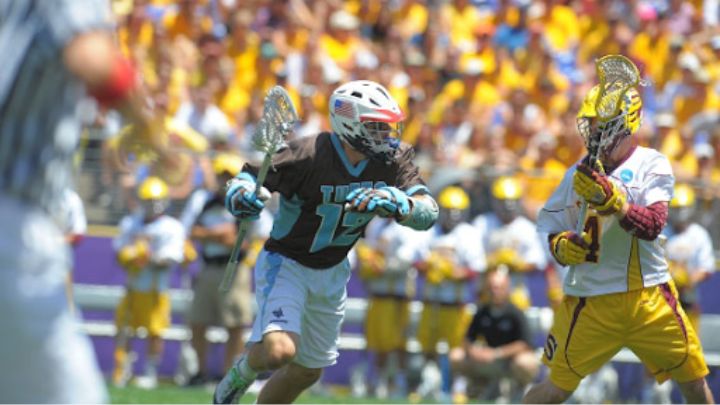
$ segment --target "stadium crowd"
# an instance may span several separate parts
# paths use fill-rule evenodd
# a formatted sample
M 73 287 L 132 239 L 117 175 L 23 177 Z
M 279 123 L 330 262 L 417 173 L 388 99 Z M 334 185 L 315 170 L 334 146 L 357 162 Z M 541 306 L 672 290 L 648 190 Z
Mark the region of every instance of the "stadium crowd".
M 113 7 L 119 45 L 137 67 L 157 109 L 166 115 L 167 141 L 177 148 L 178 165 L 172 172 L 154 166 L 139 153 L 131 162 L 117 159 L 126 129 L 114 111 L 102 111 L 87 124 L 85 154 L 101 150 L 97 171 L 83 170 L 79 179 L 91 222 L 117 223 L 119 215 L 138 206 L 134 191 L 152 175 L 168 184 L 169 212 L 178 218 L 192 193 L 198 189 L 217 190 L 222 171 L 214 170 L 214 158 L 232 153 L 247 161 L 259 159 L 249 139 L 262 110 L 265 91 L 277 83 L 288 90 L 301 118 L 293 134 L 298 137 L 329 130 L 328 97 L 339 84 L 356 79 L 372 80 L 385 85 L 407 114 L 402 139 L 416 147 L 416 160 L 435 195 L 457 185 L 454 197 L 438 198 L 442 210 L 459 213 L 439 237 L 465 222 L 482 239 L 486 265 L 474 269 L 470 258 L 459 275 L 455 261 L 445 268 L 429 268 L 422 263 L 444 263 L 436 257 L 416 259 L 397 268 L 415 267 L 427 285 L 462 282 L 491 267 L 512 273 L 508 302 L 522 310 L 531 305 L 521 280 L 525 273 L 553 267 L 548 253 L 536 254 L 542 240 L 503 243 L 503 229 L 519 217 L 530 225 L 565 173 L 584 154 L 584 144 L 577 131 L 576 115 L 584 95 L 596 81 L 594 60 L 603 55 L 620 52 L 635 61 L 642 74 L 643 125 L 637 135 L 640 144 L 658 149 L 670 159 L 677 181 L 692 185 L 696 221 L 710 231 L 716 249 L 720 244 L 720 82 L 720 2 L 705 0 L 444 0 L 114 0 Z M 538 365 L 526 359 L 518 365 L 510 360 L 525 352 L 526 332 L 520 321 L 517 342 L 524 345 L 477 354 L 478 361 L 527 380 L 533 379 Z M 460 352 L 474 353 L 471 342 L 463 344 L 471 316 L 457 313 L 457 336 L 419 337 L 429 359 L 438 340 L 446 340 L 455 351 L 454 364 L 468 360 Z M 390 267 L 390 256 L 375 260 L 371 241 L 356 252 L 368 286 L 372 285 L 373 266 Z M 440 305 L 441 312 L 476 300 L 462 296 L 446 302 L 427 288 L 417 298 Z M 403 289 L 376 292 L 381 299 L 399 294 L 405 299 L 414 298 Z M 389 346 L 375 349 L 393 352 L 406 343 L 389 344 L 393 337 L 380 336 Z M 550 302 L 557 302 L 561 294 L 553 287 L 548 292 Z M 444 254 L 442 245 L 428 254 Z M 467 336 L 480 334 L 477 324 Z M 430 333 L 432 328 L 420 326 L 420 333 Z

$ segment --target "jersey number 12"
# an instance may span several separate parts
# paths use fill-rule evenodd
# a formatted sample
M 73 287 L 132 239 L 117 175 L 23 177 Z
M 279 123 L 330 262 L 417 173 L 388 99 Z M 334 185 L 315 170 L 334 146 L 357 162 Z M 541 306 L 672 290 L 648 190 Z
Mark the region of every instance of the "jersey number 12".
M 314 253 L 327 247 L 332 246 L 348 246 L 353 244 L 360 236 L 362 227 L 372 219 L 373 214 L 360 213 L 352 211 L 345 211 L 343 205 L 332 203 L 326 203 L 317 207 L 316 214 L 322 218 L 310 249 L 310 253 Z M 337 235 L 339 224 L 344 229 Z

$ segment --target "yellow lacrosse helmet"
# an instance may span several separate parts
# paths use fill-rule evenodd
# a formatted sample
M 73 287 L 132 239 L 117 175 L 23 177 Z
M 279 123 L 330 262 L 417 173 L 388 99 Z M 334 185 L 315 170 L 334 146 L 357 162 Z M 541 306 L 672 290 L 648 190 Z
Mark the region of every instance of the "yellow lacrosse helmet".
M 455 186 L 449 186 L 441 191 L 438 197 L 438 203 L 440 207 L 445 209 L 466 210 L 470 205 L 470 199 L 467 193 L 462 188 Z
M 212 163 L 212 167 L 215 174 L 219 175 L 224 173 L 228 173 L 233 176 L 237 175 L 242 169 L 243 164 L 243 160 L 238 156 L 234 154 L 228 153 L 220 153 L 213 159 Z
M 669 204 L 670 208 L 679 208 L 692 207 L 695 205 L 696 197 L 694 189 L 688 184 L 681 183 L 675 185 L 673 197 Z
M 492 185 L 491 192 L 493 197 L 499 200 L 516 200 L 520 198 L 522 194 L 522 184 L 517 178 L 509 176 L 501 176 L 494 181 Z
M 167 184 L 161 179 L 157 177 L 151 176 L 142 182 L 138 190 L 138 198 L 143 201 L 152 200 L 161 200 L 166 199 L 169 195 L 169 190 Z
M 638 91 L 634 88 L 630 88 L 623 97 L 620 107 L 620 114 L 624 114 L 625 118 L 625 126 L 633 135 L 640 128 L 641 122 L 641 118 L 642 100 Z M 588 93 L 585 97 L 579 110 L 577 116 L 578 119 L 583 118 L 593 118 L 597 117 L 596 105 L 600 91 L 600 86 L 596 84 Z
M 588 150 L 602 150 L 608 153 L 614 149 L 622 138 L 628 134 L 632 135 L 638 131 L 642 122 L 642 100 L 636 88 L 630 88 L 623 96 L 620 106 L 620 111 L 616 117 L 606 122 L 592 122 L 598 116 L 596 106 L 600 93 L 600 86 L 596 84 L 588 93 L 584 99 L 577 115 L 577 126 Z M 601 133 L 598 138 L 597 133 Z

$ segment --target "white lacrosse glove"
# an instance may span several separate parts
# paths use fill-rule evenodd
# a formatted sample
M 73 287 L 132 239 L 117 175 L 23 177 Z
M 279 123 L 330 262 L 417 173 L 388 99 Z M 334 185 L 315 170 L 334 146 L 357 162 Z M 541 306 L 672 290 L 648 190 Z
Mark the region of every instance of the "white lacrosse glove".
M 391 217 L 399 220 L 407 216 L 410 212 L 410 207 L 409 197 L 402 191 L 394 187 L 383 187 L 378 189 L 366 188 L 358 188 L 352 191 L 347 195 L 346 200 L 352 210 L 359 212 L 374 213 L 382 217 Z

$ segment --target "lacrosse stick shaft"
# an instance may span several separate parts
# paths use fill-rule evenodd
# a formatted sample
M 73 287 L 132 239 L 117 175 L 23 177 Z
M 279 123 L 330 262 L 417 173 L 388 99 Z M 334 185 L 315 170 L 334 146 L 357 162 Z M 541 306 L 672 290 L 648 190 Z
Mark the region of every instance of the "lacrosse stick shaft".
M 220 286 L 220 290 L 222 293 L 229 291 L 231 285 L 238 267 L 240 259 L 240 254 L 242 245 L 251 225 L 251 221 L 248 219 L 243 219 L 240 223 L 236 240 L 230 256 L 230 260 L 226 266 L 223 279 Z M 268 172 L 271 162 L 272 154 L 267 153 L 264 158 L 257 177 L 254 195 L 257 196 L 258 190 L 263 184 Z

